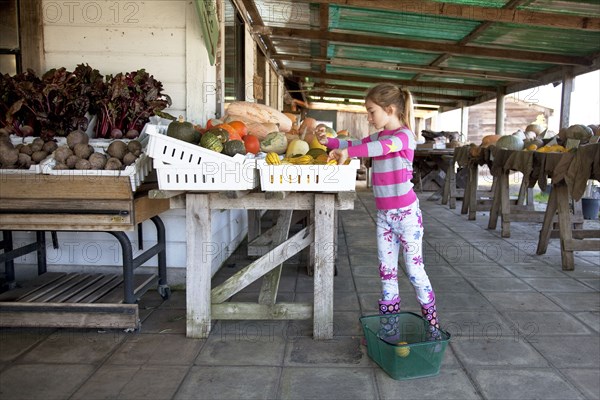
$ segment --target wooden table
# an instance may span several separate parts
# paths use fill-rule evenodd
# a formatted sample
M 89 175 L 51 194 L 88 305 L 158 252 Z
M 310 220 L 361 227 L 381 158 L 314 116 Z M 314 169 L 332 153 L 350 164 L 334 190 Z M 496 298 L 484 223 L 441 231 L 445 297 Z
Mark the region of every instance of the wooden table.
M 223 193 L 208 193 L 186 192 L 185 197 L 187 245 L 186 299 L 187 303 L 187 338 L 206 338 L 210 334 L 213 319 L 246 320 L 266 319 L 279 320 L 313 319 L 313 339 L 333 339 L 333 288 L 335 249 L 335 210 L 353 209 L 355 192 L 329 193 L 293 192 L 278 196 L 270 192 L 241 192 L 235 199 Z M 219 209 L 245 209 L 254 214 L 254 210 L 280 210 L 275 232 L 271 232 L 272 243 L 271 250 L 235 274 L 217 287 L 211 287 L 211 258 L 207 253 L 214 244 L 211 240 L 211 211 Z M 282 263 L 309 246 L 313 246 L 312 259 L 314 266 L 314 303 L 293 303 L 276 301 Z M 262 276 L 263 280 L 259 298 L 257 303 L 226 301 Z M 288 234 L 293 212 L 297 210 L 309 211 L 310 217 L 307 226 L 288 239 Z
M 545 183 L 548 176 L 552 178 L 552 186 L 538 241 L 537 254 L 545 254 L 550 238 L 559 238 L 561 246 L 561 259 L 562 269 L 567 271 L 574 270 L 574 258 L 573 251 L 600 251 L 600 230 L 583 230 L 581 206 L 581 201 L 586 181 L 590 179 L 600 180 L 600 143 L 580 146 L 575 153 L 562 153 L 538 155 L 538 180 Z M 558 225 L 558 230 L 553 229 L 553 224 L 557 219 Z M 573 203 L 573 214 L 571 214 L 570 203 Z
M 444 187 L 446 171 L 450 161 L 443 156 L 450 156 L 454 154 L 454 148 L 440 149 L 421 149 L 417 148 L 414 152 L 413 167 L 415 184 L 419 186 L 417 190 L 423 191 L 423 187 L 430 183 L 437 187 L 434 193 L 427 199 L 433 201 L 441 199 Z
M 158 215 L 169 209 L 169 200 L 151 200 L 142 189 L 133 193 L 129 177 L 61 176 L 34 174 L 17 174 L 13 175 L 0 175 L 0 229 L 3 233 L 2 247 L 5 251 L 0 257 L 0 262 L 4 262 L 8 278 L 14 278 L 13 259 L 33 251 L 37 251 L 39 278 L 17 289 L 8 291 L 0 295 L 0 326 L 124 328 L 133 329 L 139 327 L 137 300 L 150 286 L 157 285 L 162 297 L 168 297 L 170 291 L 167 285 L 166 270 L 165 227 Z M 45 231 L 106 232 L 115 237 L 121 245 L 123 260 L 123 275 L 91 273 L 74 274 L 45 272 Z M 134 259 L 131 243 L 125 231 L 133 231 L 145 220 L 151 220 L 157 229 L 157 243 Z M 12 231 L 36 231 L 36 242 L 17 249 L 12 249 Z M 158 256 L 158 274 L 134 274 L 134 270 L 156 255 Z

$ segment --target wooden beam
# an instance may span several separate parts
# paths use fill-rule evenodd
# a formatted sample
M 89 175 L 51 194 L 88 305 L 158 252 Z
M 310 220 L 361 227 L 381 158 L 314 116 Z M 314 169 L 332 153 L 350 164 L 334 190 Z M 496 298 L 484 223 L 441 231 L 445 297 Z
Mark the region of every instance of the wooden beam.
M 567 69 L 564 73 L 564 76 L 562 82 L 561 103 L 559 127 L 560 129 L 570 127 L 570 117 L 571 95 L 573 88 L 574 80 L 574 76 L 571 70 Z
M 43 15 L 42 2 L 38 1 L 24 0 L 19 0 L 19 29 L 21 52 L 21 62 L 22 70 L 31 69 L 41 76 L 45 71 L 44 43 L 43 26 Z
M 546 63 L 566 65 L 591 65 L 592 61 L 587 57 L 562 55 L 556 54 L 526 51 L 511 49 L 502 49 L 478 46 L 465 46 L 449 42 L 430 41 L 405 39 L 394 37 L 350 33 L 328 32 L 322 32 L 318 30 L 271 27 L 271 36 L 275 36 L 295 39 L 324 40 L 331 42 L 350 43 L 371 46 L 401 48 L 434 53 L 445 53 L 455 55 L 481 57 L 495 59 L 516 60 L 526 62 Z
M 434 66 L 425 66 L 411 65 L 389 62 L 362 61 L 358 60 L 339 58 L 329 59 L 298 55 L 276 55 L 272 58 L 279 60 L 285 60 L 305 62 L 309 62 L 323 65 L 329 63 L 335 66 L 346 66 L 389 70 L 400 71 L 421 72 L 428 75 L 457 76 L 461 76 L 493 80 L 514 81 L 529 81 L 536 82 L 537 80 L 518 74 L 501 73 L 488 71 L 469 70 Z
M 570 29 L 589 31 L 600 31 L 600 18 L 596 17 L 533 11 L 520 9 L 502 8 L 467 5 L 451 4 L 429 0 L 397 0 L 388 2 L 365 0 L 311 0 L 310 3 L 335 4 L 344 6 L 407 13 L 458 18 L 473 21 L 487 21 L 538 26 L 551 28 Z
M 385 79 L 387 81 L 401 85 L 419 87 L 423 87 L 443 89 L 451 89 L 464 91 L 481 92 L 479 91 L 496 93 L 496 86 L 473 85 L 442 82 L 415 82 L 404 80 Z M 287 70 L 300 77 L 311 77 L 326 80 L 343 80 L 353 82 L 376 83 L 380 83 L 382 78 L 355 75 L 333 74 L 322 74 L 306 70 L 292 69 L 294 70 Z

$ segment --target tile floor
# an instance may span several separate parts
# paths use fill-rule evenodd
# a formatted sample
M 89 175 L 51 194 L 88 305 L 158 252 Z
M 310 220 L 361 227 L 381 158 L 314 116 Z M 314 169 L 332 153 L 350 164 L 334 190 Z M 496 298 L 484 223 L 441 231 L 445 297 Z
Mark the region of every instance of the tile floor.
M 354 210 L 340 212 L 339 249 L 335 281 L 334 340 L 313 341 L 311 321 L 218 321 L 206 341 L 185 338 L 185 292 L 176 290 L 167 302 L 152 291 L 141 298 L 142 329 L 138 332 L 61 329 L 0 329 L 0 400 L 101 399 L 345 399 L 600 399 L 600 252 L 577 253 L 575 272 L 561 271 L 558 240 L 552 240 L 547 255 L 535 256 L 539 224 L 513 223 L 511 239 L 502 239 L 498 231 L 487 230 L 487 213 L 479 213 L 475 221 L 469 221 L 460 212 L 427 200 L 427 194 L 420 195 L 425 227 L 425 259 L 429 275 L 436 291 L 443 328 L 453 334 L 438 376 L 402 381 L 392 379 L 368 357 L 366 348 L 360 344 L 362 332 L 358 317 L 376 312 L 379 286 L 374 236 L 374 205 L 370 189 L 359 190 Z M 312 298 L 312 280 L 299 262 L 286 264 L 280 287 L 280 301 L 306 301 Z M 221 281 L 248 263 L 242 245 L 224 268 L 215 275 L 215 281 Z M 412 288 L 404 275 L 400 282 L 404 311 L 419 311 Z M 253 284 L 236 298 L 256 299 L 258 284 Z

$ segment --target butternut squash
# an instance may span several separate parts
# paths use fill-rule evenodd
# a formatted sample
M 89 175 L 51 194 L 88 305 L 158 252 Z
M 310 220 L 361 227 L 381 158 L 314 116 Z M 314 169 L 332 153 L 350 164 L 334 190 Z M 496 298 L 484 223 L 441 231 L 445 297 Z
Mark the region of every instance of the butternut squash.
M 274 123 L 279 125 L 279 131 L 284 132 L 288 132 L 292 126 L 292 121 L 283 113 L 271 107 L 262 104 L 242 101 L 236 101 L 229 104 L 226 111 L 228 115 L 234 115 L 244 122 L 244 120 L 248 120 L 261 123 Z
M 489 145 L 495 145 L 498 140 L 503 136 L 499 135 L 487 135 L 482 138 L 482 140 L 481 147 L 485 147 L 484 148 L 491 146 Z

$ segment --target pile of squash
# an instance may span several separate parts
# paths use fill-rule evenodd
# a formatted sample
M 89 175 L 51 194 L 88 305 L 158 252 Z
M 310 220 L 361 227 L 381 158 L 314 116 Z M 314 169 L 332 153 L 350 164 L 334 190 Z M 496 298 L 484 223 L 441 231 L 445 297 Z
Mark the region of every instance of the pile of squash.
M 267 159 L 275 160 L 271 154 L 277 155 L 277 163 L 302 165 L 309 164 L 327 164 L 327 148 L 320 144 L 315 134 L 318 123 L 314 118 L 306 118 L 298 125 L 296 115 L 288 113 L 282 113 L 270 107 L 260 104 L 245 102 L 233 102 L 228 106 L 226 116 L 222 119 L 210 119 L 204 127 L 196 125 L 186 121 L 181 117 L 176 121 L 170 123 L 167 130 L 167 135 L 204 148 L 231 156 L 250 153 L 254 154 L 263 153 L 270 155 Z M 349 133 L 344 130 L 336 133 L 333 129 L 326 127 L 327 135 L 331 137 L 349 138 Z
M 482 142 L 479 145 L 471 143 L 469 151 L 471 157 L 478 158 L 481 153 L 481 149 L 493 146 L 504 149 L 520 151 L 536 151 L 544 153 L 559 152 L 564 152 L 568 151 L 566 147 L 567 141 L 571 139 L 579 140 L 579 144 L 585 144 L 589 142 L 593 136 L 600 136 L 598 125 L 584 125 L 578 124 L 565 128 L 561 129 L 557 135 L 553 135 L 538 124 L 531 124 L 526 127 L 524 131 L 519 130 L 510 135 L 487 135 L 482 138 Z

